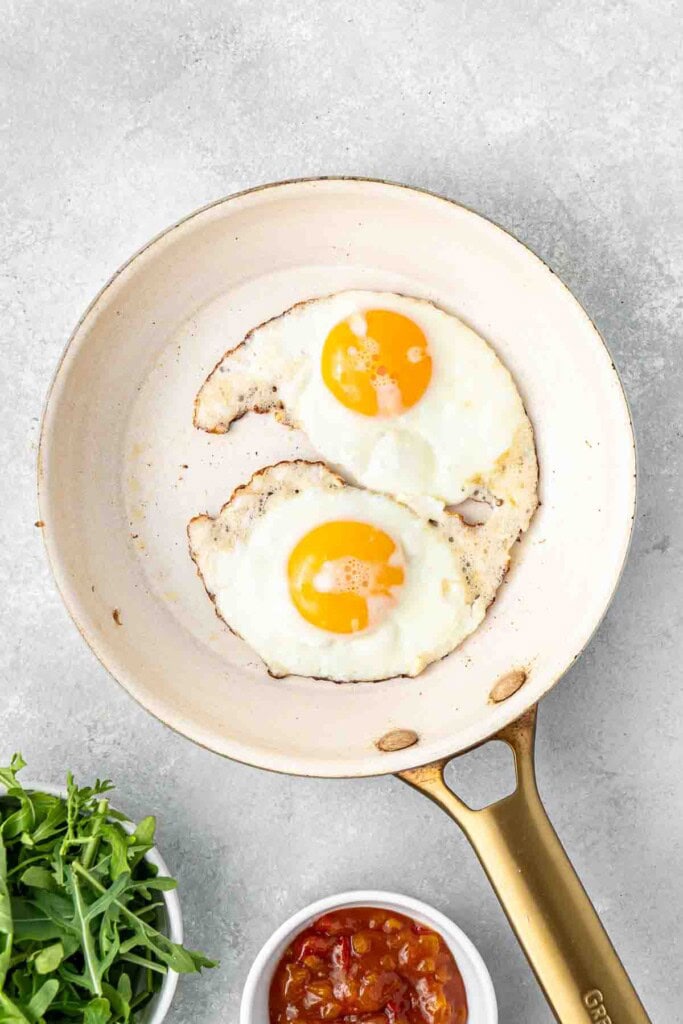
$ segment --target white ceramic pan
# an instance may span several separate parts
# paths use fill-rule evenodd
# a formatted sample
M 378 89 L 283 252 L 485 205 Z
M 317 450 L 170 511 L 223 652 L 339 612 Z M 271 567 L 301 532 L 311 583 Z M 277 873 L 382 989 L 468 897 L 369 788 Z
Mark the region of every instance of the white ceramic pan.
M 406 187 L 366 180 L 326 179 L 275 184 L 236 195 L 197 212 L 153 241 L 115 275 L 88 310 L 69 343 L 49 396 L 40 449 L 39 499 L 48 553 L 62 595 L 81 633 L 108 669 L 143 706 L 174 729 L 220 754 L 271 770 L 307 775 L 359 776 L 394 772 L 428 793 L 459 821 L 476 848 L 559 1020 L 567 1024 L 596 1020 L 642 1024 L 647 1018 L 539 803 L 533 776 L 533 708 L 584 648 L 610 602 L 626 556 L 634 511 L 635 456 L 628 410 L 614 366 L 594 326 L 564 286 L 540 260 L 502 229 L 455 203 Z M 216 512 L 235 486 L 259 468 L 283 458 L 314 456 L 305 438 L 265 416 L 247 416 L 223 438 L 192 429 L 192 398 L 217 359 L 249 329 L 299 300 L 348 288 L 387 289 L 426 297 L 457 314 L 491 342 L 516 379 L 535 428 L 541 469 L 541 506 L 526 538 L 516 547 L 512 571 L 483 625 L 461 648 L 417 678 L 341 686 L 302 678 L 271 679 L 253 653 L 218 622 L 187 552 L 186 523 L 198 511 Z M 448 758 L 496 735 L 515 749 L 519 784 L 515 794 L 481 811 L 471 812 L 443 785 L 442 766 Z

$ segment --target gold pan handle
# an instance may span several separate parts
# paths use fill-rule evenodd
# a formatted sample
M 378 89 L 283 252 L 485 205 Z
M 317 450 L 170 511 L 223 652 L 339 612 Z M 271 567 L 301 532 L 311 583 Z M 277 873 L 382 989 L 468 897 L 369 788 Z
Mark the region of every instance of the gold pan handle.
M 460 825 L 474 848 L 553 1011 L 560 1024 L 650 1024 L 648 1016 L 550 822 L 537 792 L 534 763 L 536 707 L 492 738 L 506 742 L 514 753 L 517 784 L 514 793 L 483 809 L 474 811 L 446 786 L 443 771 L 450 758 L 429 765 L 400 772 L 398 776 L 436 802 Z

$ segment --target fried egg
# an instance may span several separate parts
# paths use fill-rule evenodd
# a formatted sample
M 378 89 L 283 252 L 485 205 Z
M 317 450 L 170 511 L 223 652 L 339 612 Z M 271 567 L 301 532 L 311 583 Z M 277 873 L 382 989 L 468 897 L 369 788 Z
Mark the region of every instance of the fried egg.
M 272 676 L 294 674 L 343 681 L 377 680 L 400 675 L 414 676 L 452 650 L 479 625 L 507 569 L 509 549 L 529 511 L 501 505 L 482 528 L 468 527 L 456 513 L 442 512 L 439 520 L 429 520 L 391 497 L 354 487 L 321 463 L 282 462 L 257 472 L 247 484 L 237 489 L 217 516 L 199 515 L 188 524 L 189 547 L 200 576 L 220 618 L 261 656 Z M 504 473 L 515 475 L 515 467 L 508 466 Z
M 513 378 L 490 346 L 455 316 L 422 299 L 384 292 L 349 291 L 303 302 L 249 332 L 242 342 L 226 353 L 199 391 L 195 405 L 195 426 L 210 432 L 223 433 L 247 411 L 274 412 L 286 424 L 302 429 L 323 459 L 354 483 L 398 497 L 426 496 L 451 505 L 491 490 L 502 460 L 522 454 L 535 474 L 534 436 Z

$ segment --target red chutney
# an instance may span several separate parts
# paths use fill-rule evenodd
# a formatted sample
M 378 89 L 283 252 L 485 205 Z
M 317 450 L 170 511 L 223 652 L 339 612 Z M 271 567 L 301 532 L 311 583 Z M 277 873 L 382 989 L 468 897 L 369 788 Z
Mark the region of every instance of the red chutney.
M 278 964 L 271 984 L 269 1004 L 270 1024 L 302 1024 L 316 1021 L 335 1021 L 339 1024 L 465 1024 L 468 1014 L 464 985 L 455 960 L 443 938 L 431 929 L 397 913 L 374 908 L 347 908 L 328 913 L 296 937 Z

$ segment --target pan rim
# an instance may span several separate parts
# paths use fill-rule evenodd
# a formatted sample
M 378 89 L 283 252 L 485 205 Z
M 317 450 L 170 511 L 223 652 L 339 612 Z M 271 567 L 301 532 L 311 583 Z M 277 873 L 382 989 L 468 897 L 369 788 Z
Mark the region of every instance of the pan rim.
M 622 578 L 633 537 L 637 503 L 638 457 L 632 413 L 624 387 L 608 346 L 595 324 L 580 302 L 547 263 L 513 233 L 477 210 L 447 196 L 421 187 L 384 179 L 349 175 L 331 175 L 287 179 L 264 183 L 223 196 L 192 211 L 160 232 L 136 251 L 111 275 L 83 312 L 70 335 L 58 361 L 47 392 L 42 412 L 37 459 L 38 508 L 41 521 L 49 521 L 49 498 L 44 485 L 52 399 L 69 355 L 77 346 L 84 326 L 103 298 L 129 268 L 157 244 L 210 210 L 247 196 L 265 191 L 316 183 L 369 185 L 404 191 L 435 199 L 473 215 L 514 241 L 551 274 L 592 330 L 594 336 L 602 345 L 623 403 L 629 428 L 633 472 L 629 500 L 630 520 L 613 586 L 592 628 L 581 647 L 535 696 L 533 701 L 521 707 L 511 700 L 493 732 L 485 731 L 470 743 L 442 756 L 448 759 L 469 751 L 491 739 L 499 729 L 510 723 L 557 684 L 592 641 L 613 600 Z M 168 721 L 139 695 L 134 684 L 134 676 L 116 656 L 109 658 L 100 648 L 99 638 L 87 634 L 87 625 L 80 618 L 80 599 L 71 593 L 56 545 L 52 544 L 49 530 L 42 530 L 49 565 L 60 596 L 75 626 L 95 656 L 115 682 L 133 699 L 165 726 L 204 749 L 246 765 L 280 774 L 316 778 L 358 778 L 388 775 L 436 760 L 411 757 L 406 750 L 406 763 L 391 763 L 383 771 L 374 764 L 372 770 L 336 771 L 334 761 L 319 760 L 299 767 L 282 767 L 277 764 L 283 757 L 268 752 L 271 763 L 259 762 L 249 755 L 247 745 L 232 740 L 224 741 L 224 749 L 220 750 Z

